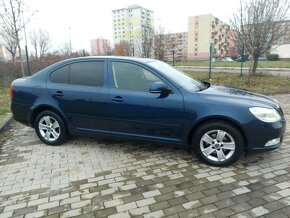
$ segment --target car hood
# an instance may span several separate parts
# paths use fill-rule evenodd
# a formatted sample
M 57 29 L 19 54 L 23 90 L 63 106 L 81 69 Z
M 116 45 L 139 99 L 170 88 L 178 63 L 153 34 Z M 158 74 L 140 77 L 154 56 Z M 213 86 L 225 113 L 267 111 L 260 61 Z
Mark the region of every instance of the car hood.
M 251 107 L 254 106 L 269 107 L 279 108 L 279 107 L 278 103 L 274 101 L 274 100 L 264 95 L 263 95 L 248 91 L 229 87 L 212 85 L 208 88 L 200 92 L 199 93 L 210 100 L 215 101 L 220 101 L 224 102 L 241 104 Z

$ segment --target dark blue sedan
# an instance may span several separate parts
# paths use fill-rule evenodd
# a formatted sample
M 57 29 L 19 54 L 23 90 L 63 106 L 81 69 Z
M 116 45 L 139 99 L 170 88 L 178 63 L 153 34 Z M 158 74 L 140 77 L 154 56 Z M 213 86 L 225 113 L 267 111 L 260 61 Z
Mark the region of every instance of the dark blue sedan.
M 202 83 L 195 80 L 163 62 L 157 60 L 122 57 L 85 57 L 65 60 L 52 65 L 31 76 L 15 80 L 11 86 L 12 105 L 11 106 L 14 118 L 21 123 L 32 126 L 41 140 L 48 145 L 58 145 L 64 143 L 70 135 L 81 135 L 117 137 L 122 137 L 179 144 L 195 151 L 199 158 L 209 164 L 219 166 L 225 166 L 237 161 L 244 151 L 263 151 L 275 149 L 281 145 L 285 129 L 285 121 L 282 110 L 277 101 L 271 99 L 265 96 L 246 91 Z

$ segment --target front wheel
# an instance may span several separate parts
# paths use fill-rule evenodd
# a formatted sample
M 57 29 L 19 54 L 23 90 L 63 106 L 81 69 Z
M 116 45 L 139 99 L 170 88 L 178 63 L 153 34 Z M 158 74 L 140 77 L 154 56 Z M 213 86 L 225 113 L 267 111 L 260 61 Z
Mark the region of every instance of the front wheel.
M 242 136 L 239 130 L 235 127 L 229 123 L 220 121 L 211 122 L 204 124 L 197 129 L 193 136 L 193 147 L 196 152 L 197 156 L 203 161 L 208 164 L 216 166 L 226 166 L 230 165 L 235 162 L 239 159 L 243 151 L 244 145 L 244 141 Z
M 49 145 L 59 145 L 65 142 L 67 138 L 67 134 L 66 129 L 64 123 L 60 117 L 60 116 L 55 113 L 51 111 L 42 111 L 36 118 L 35 125 L 35 129 L 38 136 L 43 142 Z

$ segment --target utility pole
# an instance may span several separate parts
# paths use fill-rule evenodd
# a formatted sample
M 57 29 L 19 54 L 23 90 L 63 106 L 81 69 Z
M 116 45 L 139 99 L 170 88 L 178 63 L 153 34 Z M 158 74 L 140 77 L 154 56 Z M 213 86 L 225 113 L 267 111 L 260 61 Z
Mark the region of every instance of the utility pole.
M 243 67 L 244 59 L 243 61 L 244 57 L 244 46 L 245 46 L 243 41 L 242 46 L 242 50 L 241 63 L 240 76 L 241 78 L 242 75 Z
M 31 74 L 30 68 L 29 57 L 27 44 L 27 40 L 26 31 L 24 19 L 23 12 L 22 10 L 22 15 L 23 25 L 25 40 L 25 50 L 26 56 L 27 68 L 28 76 L 32 75 Z
M 69 27 L 69 55 L 73 54 L 72 53 L 72 49 L 71 40 L 71 27 Z
M 213 49 L 214 45 L 212 42 L 210 45 L 210 53 L 209 68 L 209 81 L 211 78 L 211 73 L 212 65 L 213 53 Z
M 173 55 L 172 62 L 173 66 L 175 66 L 175 50 L 173 48 L 172 53 L 172 57 Z

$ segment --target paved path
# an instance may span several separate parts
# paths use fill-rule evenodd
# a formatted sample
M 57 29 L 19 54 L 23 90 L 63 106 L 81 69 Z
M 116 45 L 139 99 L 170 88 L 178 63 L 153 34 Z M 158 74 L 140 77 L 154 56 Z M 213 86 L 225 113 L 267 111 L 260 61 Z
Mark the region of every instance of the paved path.
M 73 216 L 88 217 L 119 217 L 123 218 L 132 216 L 141 217 L 229 217 L 290 217 L 290 106 L 289 101 L 290 95 L 275 96 L 284 108 L 288 125 L 283 145 L 280 149 L 270 152 L 244 158 L 232 167 L 226 168 L 209 167 L 184 151 L 148 143 L 92 138 L 74 138 L 64 145 L 56 147 L 43 145 L 37 138 L 33 129 L 17 123 L 12 124 L 13 129 L 5 133 L 10 138 L 1 146 L 0 157 L 0 217 L 69 217 Z
M 258 68 L 257 72 L 260 73 L 277 76 L 290 77 L 290 68 Z M 176 66 L 176 68 L 180 70 L 185 72 L 188 71 L 208 72 L 209 71 L 209 67 L 207 66 Z M 241 74 L 240 73 L 240 67 L 213 67 L 212 70 L 212 72 L 235 73 Z M 249 68 L 245 67 L 243 69 L 243 74 L 247 74 L 249 70 Z

